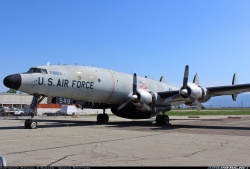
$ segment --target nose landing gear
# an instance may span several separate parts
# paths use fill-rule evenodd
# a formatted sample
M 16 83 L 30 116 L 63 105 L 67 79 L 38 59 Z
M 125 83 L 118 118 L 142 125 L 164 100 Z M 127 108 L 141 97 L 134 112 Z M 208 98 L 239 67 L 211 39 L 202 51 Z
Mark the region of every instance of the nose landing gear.
M 45 97 L 46 96 L 35 94 L 34 94 L 30 107 L 31 111 L 29 113 L 30 119 L 25 120 L 24 126 L 26 127 L 24 128 L 35 129 L 37 128 L 37 123 L 34 119 L 33 121 L 33 118 L 35 114 L 35 110 L 37 106 L 37 104 L 39 104 Z
M 36 121 L 31 119 L 27 119 L 24 124 L 25 126 L 25 128 L 34 129 L 38 128 L 37 127 L 37 122 Z

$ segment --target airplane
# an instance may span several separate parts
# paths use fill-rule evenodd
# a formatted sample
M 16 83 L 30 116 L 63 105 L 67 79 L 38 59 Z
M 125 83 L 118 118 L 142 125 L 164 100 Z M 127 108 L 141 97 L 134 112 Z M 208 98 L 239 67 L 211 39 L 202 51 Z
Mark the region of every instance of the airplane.
M 169 124 L 169 116 L 164 113 L 169 111 L 175 106 L 185 104 L 189 106 L 197 106 L 204 110 L 202 103 L 209 101 L 213 97 L 223 95 L 232 95 L 234 102 L 238 94 L 250 91 L 250 84 L 237 84 L 237 77 L 235 73 L 233 77 L 232 85 L 211 87 L 202 87 L 199 82 L 199 76 L 196 74 L 192 82 L 188 82 L 189 70 L 189 66 L 186 65 L 184 73 L 183 84 L 181 88 L 166 83 L 165 78 L 162 76 L 159 81 L 153 80 L 146 77 L 140 77 L 135 73 L 132 75 L 107 69 L 87 66 L 67 65 L 49 65 L 49 63 L 45 66 L 38 66 L 30 68 L 27 72 L 23 73 L 9 75 L 4 78 L 3 82 L 6 87 L 13 89 L 32 95 L 33 97 L 30 107 L 32 111 L 28 114 L 32 117 L 26 120 L 24 124 L 26 128 L 34 129 L 37 128 L 37 122 L 33 119 L 36 106 L 46 97 L 61 97 L 73 99 L 73 102 L 81 108 L 103 109 L 103 113 L 97 115 L 97 122 L 106 124 L 109 120 L 109 116 L 104 111 L 110 108 L 112 113 L 117 116 L 130 119 L 148 119 L 156 116 L 156 125 L 165 125 Z

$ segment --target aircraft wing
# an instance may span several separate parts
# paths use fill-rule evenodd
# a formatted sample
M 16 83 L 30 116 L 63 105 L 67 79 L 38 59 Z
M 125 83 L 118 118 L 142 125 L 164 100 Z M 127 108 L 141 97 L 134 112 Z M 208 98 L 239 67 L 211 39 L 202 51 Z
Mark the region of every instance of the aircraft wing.
M 223 86 L 209 87 L 205 88 L 207 89 L 209 94 L 211 97 L 225 95 L 229 95 L 238 94 L 246 92 L 250 92 L 250 83 L 248 84 L 243 84 L 233 85 Z M 181 92 L 178 90 L 173 90 L 175 91 L 158 92 L 158 95 L 163 99 L 173 98 L 171 100 L 171 102 L 179 101 L 182 100 L 179 94 Z M 179 97 L 174 97 L 177 96 Z
M 239 94 L 245 92 L 250 92 L 250 84 L 239 84 L 237 85 L 233 85 L 223 86 L 211 87 L 207 87 L 207 89 L 209 92 L 209 93 L 212 97 L 215 96 L 226 95 Z
M 179 94 L 179 90 L 175 90 L 173 91 L 159 92 L 157 93 L 160 97 L 165 99 L 173 96 Z

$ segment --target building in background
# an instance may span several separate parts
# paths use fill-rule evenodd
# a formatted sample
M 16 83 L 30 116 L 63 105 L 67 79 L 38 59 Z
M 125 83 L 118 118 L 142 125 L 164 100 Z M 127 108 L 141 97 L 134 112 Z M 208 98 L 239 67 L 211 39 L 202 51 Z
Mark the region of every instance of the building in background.
M 0 96 L 0 107 L 9 107 L 11 109 L 15 108 L 22 109 L 30 105 L 32 100 L 33 96 L 26 94 L 7 93 L 1 93 Z M 46 98 L 40 103 L 45 104 L 47 103 L 47 98 Z
M 27 116 L 30 110 L 30 106 L 33 96 L 26 94 L 6 93 L 0 93 L 0 111 L 8 110 L 8 111 L 12 112 L 16 109 L 20 109 L 24 110 L 24 114 Z M 47 99 L 46 96 L 41 103 L 37 105 L 37 109 L 35 113 L 35 115 L 42 115 L 45 113 L 53 113 L 57 112 L 61 110 L 61 105 L 65 105 L 63 104 L 55 104 L 51 103 L 51 99 Z M 84 115 L 87 114 L 98 114 L 103 112 L 103 110 L 89 109 L 83 109 L 83 110 L 78 108 L 76 114 Z M 110 109 L 108 109 L 107 108 L 106 113 L 111 113 Z M 71 102 L 71 106 L 73 105 Z

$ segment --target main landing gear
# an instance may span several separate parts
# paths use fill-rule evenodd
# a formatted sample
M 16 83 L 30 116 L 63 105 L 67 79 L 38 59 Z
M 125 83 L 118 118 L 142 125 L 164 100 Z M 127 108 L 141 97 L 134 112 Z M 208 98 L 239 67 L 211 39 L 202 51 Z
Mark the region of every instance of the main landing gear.
M 169 116 L 168 115 L 160 114 L 156 116 L 156 125 L 170 125 L 169 120 Z
M 38 104 L 46 97 L 41 95 L 35 94 L 33 97 L 30 107 L 31 111 L 29 113 L 30 119 L 25 120 L 24 126 L 26 127 L 24 128 L 35 129 L 37 128 L 37 122 L 34 120 L 33 119 L 35 110 L 37 106 L 37 104 Z
M 109 119 L 109 118 L 108 114 L 105 113 L 105 109 L 103 109 L 103 114 L 98 114 L 97 117 L 97 122 L 100 123 L 108 123 Z

